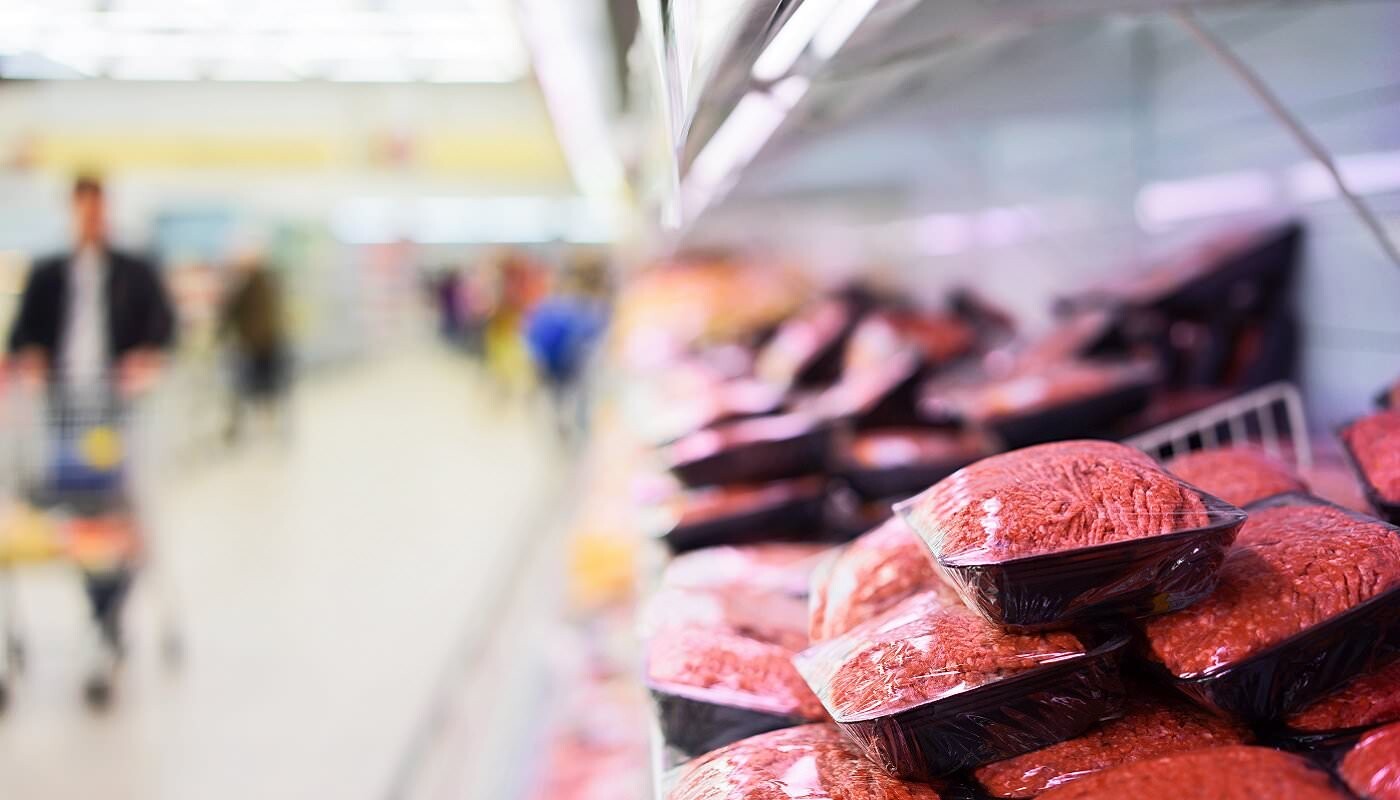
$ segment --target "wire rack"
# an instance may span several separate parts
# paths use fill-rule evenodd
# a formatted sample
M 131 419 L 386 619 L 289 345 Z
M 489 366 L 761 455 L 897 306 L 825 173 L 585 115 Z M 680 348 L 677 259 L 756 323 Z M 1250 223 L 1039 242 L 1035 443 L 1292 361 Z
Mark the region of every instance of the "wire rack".
M 1301 393 L 1297 386 L 1288 382 L 1278 382 L 1253 390 L 1125 440 L 1126 444 L 1136 447 L 1161 460 L 1193 450 L 1212 449 L 1229 445 L 1250 443 L 1258 445 L 1271 455 L 1291 463 L 1301 471 L 1312 467 L 1312 452 Z

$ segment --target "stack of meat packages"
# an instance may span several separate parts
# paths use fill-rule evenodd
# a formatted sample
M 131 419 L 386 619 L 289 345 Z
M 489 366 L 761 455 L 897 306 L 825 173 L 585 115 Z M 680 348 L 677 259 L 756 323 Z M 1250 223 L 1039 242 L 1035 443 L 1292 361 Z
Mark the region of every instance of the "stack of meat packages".
M 1135 449 L 1106 441 L 1070 439 L 983 457 L 895 505 L 895 514 L 847 544 L 750 544 L 699 549 L 672 560 L 646 614 L 648 677 L 672 764 L 661 789 L 668 800 L 990 798 L 1181 800 L 1281 798 L 1400 799 L 1400 528 L 1317 499 L 1297 475 L 1262 451 L 1242 447 L 1185 456 L 1161 466 Z M 1355 459 L 1380 489 L 1394 476 L 1394 460 L 1368 454 L 1385 430 L 1354 435 Z

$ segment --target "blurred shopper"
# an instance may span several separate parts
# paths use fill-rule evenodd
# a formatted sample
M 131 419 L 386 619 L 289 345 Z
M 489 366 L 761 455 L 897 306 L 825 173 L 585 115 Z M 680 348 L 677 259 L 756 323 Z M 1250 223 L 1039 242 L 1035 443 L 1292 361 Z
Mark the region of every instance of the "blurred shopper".
M 600 263 L 583 263 L 571 270 L 561 282 L 558 292 L 536 305 L 529 314 L 525 328 L 525 338 L 539 377 L 552 402 L 561 433 L 566 437 L 582 432 L 586 428 L 587 403 L 585 367 L 607 320 L 604 269 Z
M 531 376 L 531 361 L 523 337 L 523 327 L 525 319 L 542 294 L 541 271 L 530 259 L 520 253 L 508 253 L 500 262 L 498 271 L 499 287 L 496 301 L 486 322 L 483 337 L 484 358 L 488 373 L 502 395 L 508 400 L 520 397 L 529 387 Z
M 289 383 L 290 367 L 282 291 L 278 279 L 258 258 L 248 257 L 236 264 L 233 286 L 223 306 L 220 322 L 220 332 L 230 345 L 234 361 L 234 385 L 227 436 L 231 443 L 242 435 L 245 416 L 251 411 L 262 411 L 286 435 L 290 423 L 283 401 Z
M 153 383 L 162 362 L 161 354 L 174 339 L 174 315 L 165 289 L 152 263 L 112 248 L 108 238 L 104 188 L 96 177 L 80 177 L 74 184 L 70 200 L 76 247 L 71 252 L 39 261 L 28 276 L 7 345 L 12 361 L 32 386 L 46 386 L 48 420 L 55 430 L 63 430 L 61 421 L 77 417 L 76 409 L 96 397 L 104 410 L 123 404 Z M 103 526 L 125 531 L 132 545 L 123 556 L 103 559 L 99 565 L 82 564 L 87 595 L 100 633 L 100 648 L 88 684 L 89 693 L 105 693 L 122 648 L 121 612 L 130 587 L 139 539 L 139 524 L 131 498 L 119 497 L 111 508 L 77 509 L 86 521 L 102 520 Z M 55 487 L 42 487 L 40 498 Z M 60 484 L 62 475 L 49 479 Z

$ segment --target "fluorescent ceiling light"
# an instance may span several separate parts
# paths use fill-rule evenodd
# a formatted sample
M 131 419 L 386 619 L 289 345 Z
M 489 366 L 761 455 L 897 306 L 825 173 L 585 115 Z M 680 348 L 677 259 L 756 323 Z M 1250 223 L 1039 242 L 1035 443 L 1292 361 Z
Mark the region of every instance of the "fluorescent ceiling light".
M 804 0 L 779 30 L 755 62 L 752 72 L 753 77 L 764 82 L 774 81 L 788 74 L 811 42 L 827 18 L 842 0 Z

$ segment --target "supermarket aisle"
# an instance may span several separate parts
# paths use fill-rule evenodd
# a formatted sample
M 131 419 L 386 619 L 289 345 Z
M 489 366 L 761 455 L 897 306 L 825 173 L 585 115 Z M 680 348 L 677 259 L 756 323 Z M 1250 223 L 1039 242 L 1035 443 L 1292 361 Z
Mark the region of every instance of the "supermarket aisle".
M 61 573 L 31 575 L 22 584 L 33 653 L 10 710 L 0 720 L 0 797 L 87 798 L 260 798 L 379 798 L 386 789 L 462 631 L 488 621 L 471 617 L 510 575 L 506 566 L 548 510 L 559 468 L 547 431 L 524 411 L 487 421 L 486 400 L 456 360 L 424 353 L 323 378 L 302 388 L 297 439 L 289 452 L 253 447 L 224 463 L 201 468 L 172 488 L 162 512 L 169 562 L 186 616 L 189 662 L 178 674 L 163 670 L 152 643 L 150 596 L 133 600 L 132 637 L 136 644 L 116 708 L 100 717 L 80 705 L 79 600 L 74 583 Z

